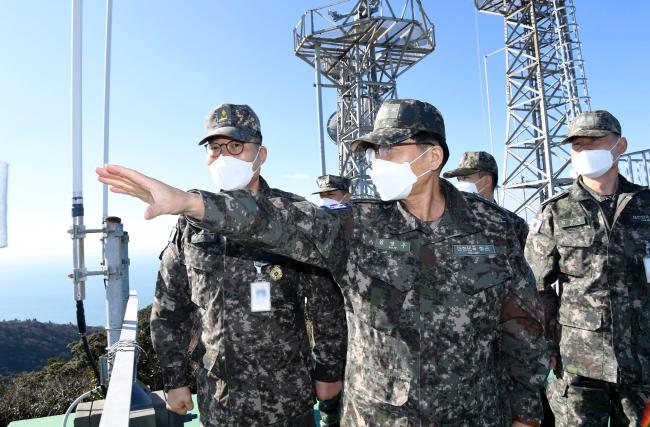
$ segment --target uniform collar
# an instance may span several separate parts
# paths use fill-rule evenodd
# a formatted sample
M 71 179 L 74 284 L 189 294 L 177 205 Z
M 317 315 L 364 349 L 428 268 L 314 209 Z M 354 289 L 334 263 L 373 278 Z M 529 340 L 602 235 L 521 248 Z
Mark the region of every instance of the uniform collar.
M 440 185 L 445 201 L 445 211 L 434 230 L 425 223 L 417 218 L 408 211 L 401 202 L 392 202 L 386 206 L 390 210 L 387 228 L 394 233 L 401 234 L 416 230 L 429 234 L 433 231 L 437 235 L 443 236 L 446 238 L 460 235 L 471 234 L 479 230 L 475 225 L 477 220 L 460 191 L 444 179 L 440 178 Z
M 569 200 L 578 202 L 593 199 L 593 197 L 582 181 L 582 177 L 578 177 L 574 182 L 569 190 Z M 646 188 L 630 182 L 620 174 L 618 174 L 618 186 L 616 192 L 616 194 L 624 196 L 633 196 Z
M 259 178 L 259 193 L 260 193 L 266 196 L 270 196 L 272 191 L 270 187 L 264 178 L 260 175 Z

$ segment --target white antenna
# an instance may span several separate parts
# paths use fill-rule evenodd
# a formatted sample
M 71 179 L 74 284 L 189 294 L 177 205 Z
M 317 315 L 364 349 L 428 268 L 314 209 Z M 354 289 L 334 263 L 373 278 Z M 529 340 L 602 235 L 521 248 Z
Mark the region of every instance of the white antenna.
M 8 176 L 8 165 L 6 162 L 0 161 L 0 248 L 7 247 L 7 198 Z
M 71 121 L 73 181 L 72 209 L 73 225 L 71 232 L 73 240 L 73 276 L 75 301 L 83 301 L 85 297 L 85 286 L 87 274 L 85 264 L 84 242 L 85 234 L 82 186 L 82 21 L 82 0 L 72 0 L 72 41 L 71 112 Z
M 109 162 L 109 134 L 110 92 L 111 50 L 112 28 L 112 0 L 106 0 L 106 15 L 105 38 L 105 63 L 104 86 L 104 103 L 103 126 L 103 166 Z M 103 208 L 102 219 L 105 220 L 108 215 L 108 186 L 103 184 Z

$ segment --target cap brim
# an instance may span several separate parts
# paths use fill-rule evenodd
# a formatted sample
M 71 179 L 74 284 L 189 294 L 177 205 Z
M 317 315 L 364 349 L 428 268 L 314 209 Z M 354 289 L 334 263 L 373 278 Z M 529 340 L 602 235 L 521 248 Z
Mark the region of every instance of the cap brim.
M 561 144 L 565 144 L 570 142 L 574 138 L 578 137 L 582 137 L 599 138 L 607 136 L 614 132 L 607 130 L 603 130 L 593 129 L 591 130 L 580 130 L 573 133 L 568 134 L 566 138 L 562 142 Z
M 328 188 L 320 189 L 310 194 L 319 194 L 325 192 L 340 190 L 339 188 L 330 187 L 326 187 Z M 343 191 L 342 189 L 341 191 Z
M 385 145 L 394 145 L 420 132 L 420 130 L 415 129 L 387 128 L 383 128 L 368 133 L 353 141 L 351 145 L 351 150 L 354 151 L 362 144 Z
M 461 176 L 465 176 L 480 172 L 481 172 L 481 170 L 468 168 L 458 168 L 450 171 L 444 172 L 443 175 L 444 178 L 449 178 Z
M 239 141 L 255 143 L 261 143 L 262 141 L 261 137 L 258 133 L 253 133 L 234 127 L 221 127 L 210 131 L 200 140 L 199 145 L 205 144 L 208 140 L 217 136 L 222 136 L 231 138 Z

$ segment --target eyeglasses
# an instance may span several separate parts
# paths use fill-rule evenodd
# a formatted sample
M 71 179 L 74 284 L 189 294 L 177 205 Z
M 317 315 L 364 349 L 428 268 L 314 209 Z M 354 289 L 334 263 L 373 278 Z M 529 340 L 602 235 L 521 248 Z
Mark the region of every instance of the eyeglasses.
M 396 147 L 412 145 L 426 145 L 435 146 L 435 144 L 429 143 L 423 143 L 415 142 L 413 143 L 402 143 L 391 145 L 380 145 L 366 148 L 365 153 L 365 158 L 368 163 L 372 163 L 373 160 L 378 159 L 384 159 L 388 157 L 390 150 Z
M 224 147 L 230 155 L 238 155 L 242 153 L 244 149 L 244 144 L 253 144 L 260 145 L 259 143 L 238 141 L 236 140 L 231 140 L 224 144 L 220 144 L 215 141 L 211 141 L 206 144 L 205 147 L 207 154 L 212 157 L 216 157 L 222 154 Z

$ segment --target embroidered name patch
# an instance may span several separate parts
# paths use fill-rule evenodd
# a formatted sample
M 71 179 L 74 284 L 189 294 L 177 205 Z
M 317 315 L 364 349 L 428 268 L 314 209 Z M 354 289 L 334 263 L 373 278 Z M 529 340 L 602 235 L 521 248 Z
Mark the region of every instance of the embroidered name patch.
M 488 244 L 483 245 L 452 245 L 452 254 L 455 256 L 468 256 L 483 255 L 496 254 L 496 249 L 494 245 Z
M 202 233 L 200 234 L 196 234 L 191 237 L 191 243 L 210 243 L 218 241 L 218 236 L 215 234 L 206 233 Z
M 631 215 L 631 217 L 633 221 L 646 222 L 650 222 L 650 215 Z
M 559 221 L 560 225 L 561 228 L 565 228 L 578 226 L 586 224 L 586 219 L 583 215 L 582 217 L 578 217 L 566 219 L 562 219 Z
M 407 242 L 396 240 L 378 238 L 373 240 L 373 246 L 378 249 L 387 250 L 406 252 L 410 251 L 410 242 Z

